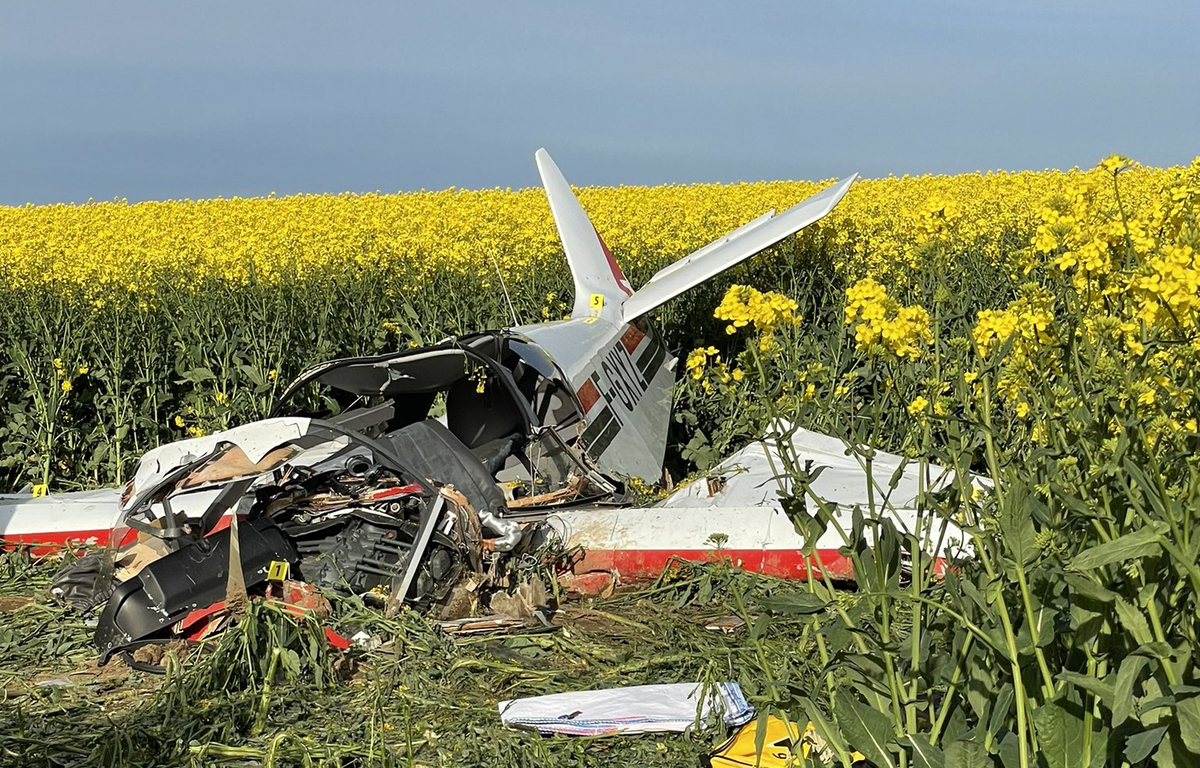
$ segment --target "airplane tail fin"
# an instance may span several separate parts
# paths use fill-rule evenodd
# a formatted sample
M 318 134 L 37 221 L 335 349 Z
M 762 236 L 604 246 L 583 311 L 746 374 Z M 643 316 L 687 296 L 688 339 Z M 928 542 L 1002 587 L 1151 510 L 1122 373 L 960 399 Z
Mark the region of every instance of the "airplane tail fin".
M 601 316 L 615 322 L 620 319 L 622 304 L 634 293 L 629 283 L 560 171 L 545 149 L 539 149 L 535 155 L 538 168 L 574 281 L 575 295 L 572 317 Z
M 858 176 L 853 174 L 777 215 L 770 211 L 662 269 L 635 293 L 603 240 L 589 219 L 557 166 L 544 148 L 536 152 L 536 161 L 574 280 L 575 300 L 572 317 L 599 316 L 617 324 L 630 323 L 684 292 L 704 282 L 819 220 L 829 213 L 845 195 Z

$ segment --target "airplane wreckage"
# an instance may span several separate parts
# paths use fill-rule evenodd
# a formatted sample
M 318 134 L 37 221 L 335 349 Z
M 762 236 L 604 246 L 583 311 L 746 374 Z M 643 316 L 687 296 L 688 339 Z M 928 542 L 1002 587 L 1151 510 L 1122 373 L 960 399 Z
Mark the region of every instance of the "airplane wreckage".
M 857 177 L 850 176 L 780 214 L 768 213 L 665 268 L 634 292 L 549 154 L 539 149 L 535 158 L 574 280 L 574 308 L 568 320 L 481 332 L 394 354 L 333 360 L 310 367 L 285 389 L 268 418 L 207 436 L 164 445 L 144 454 L 126 488 L 45 496 L 0 495 L 0 539 L 26 543 L 107 546 L 74 562 L 56 576 L 54 593 L 82 610 L 104 605 L 94 636 L 103 660 L 147 642 L 203 636 L 225 609 L 231 579 L 244 583 L 243 594 L 264 594 L 301 603 L 320 588 L 370 597 L 387 609 L 436 606 L 464 579 L 553 536 L 585 553 L 574 569 L 579 578 L 657 576 L 672 558 L 712 559 L 711 535 L 725 534 L 722 550 L 746 569 L 793 578 L 807 576 L 802 539 L 780 507 L 763 445 L 752 446 L 716 469 L 730 476 L 716 493 L 703 480 L 681 488 L 657 507 L 635 508 L 622 483 L 625 478 L 660 479 L 677 363 L 648 319 L 653 309 L 817 221 L 833 209 Z M 840 507 L 862 502 L 868 480 L 838 440 L 799 430 L 792 437 L 796 454 L 826 468 L 816 486 Z M 815 553 L 834 576 L 850 575 L 837 541 L 824 536 Z M 916 499 L 916 477 L 904 479 L 898 493 Z

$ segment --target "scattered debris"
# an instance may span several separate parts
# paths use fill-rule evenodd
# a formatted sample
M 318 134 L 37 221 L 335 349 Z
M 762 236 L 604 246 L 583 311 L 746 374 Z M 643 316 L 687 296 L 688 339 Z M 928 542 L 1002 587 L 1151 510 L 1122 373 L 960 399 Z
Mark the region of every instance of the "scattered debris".
M 746 620 L 738 616 L 730 615 L 706 620 L 704 625 L 706 630 L 721 632 L 727 635 L 732 635 L 738 630 L 746 626 Z M 751 621 L 755 620 L 757 616 L 749 616 Z
M 528 630 L 531 624 L 527 619 L 515 618 L 510 616 L 494 615 L 490 616 L 435 622 L 436 626 L 448 635 L 500 634 Z M 547 623 L 545 627 L 552 630 L 556 627 Z
M 62 678 L 54 678 L 45 680 L 35 683 L 36 687 L 40 688 L 57 687 L 61 687 L 73 685 L 72 681 Z
M 105 551 L 89 553 L 66 566 L 56 574 L 51 586 L 50 593 L 56 598 L 70 605 L 78 611 L 85 612 L 107 601 L 115 587 L 115 564 L 109 552 Z
M 365 631 L 360 630 L 349 638 L 350 642 L 355 646 L 367 651 L 372 651 L 382 647 L 383 643 L 379 638 Z
M 33 597 L 19 596 L 21 597 L 0 597 L 0 613 L 12 613 L 20 610 L 34 603 Z
M 503 591 L 494 593 L 490 601 L 490 606 L 492 613 L 518 619 L 527 620 L 534 618 L 537 614 L 545 612 L 549 603 L 544 583 L 535 575 L 518 586 L 512 594 Z

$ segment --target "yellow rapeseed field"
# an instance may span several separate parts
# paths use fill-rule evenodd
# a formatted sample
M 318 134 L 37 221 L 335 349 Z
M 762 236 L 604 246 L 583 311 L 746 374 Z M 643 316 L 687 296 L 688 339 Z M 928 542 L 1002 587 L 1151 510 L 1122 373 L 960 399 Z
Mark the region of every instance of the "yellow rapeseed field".
M 163 283 L 195 289 L 212 281 L 235 285 L 338 279 L 349 271 L 382 270 L 399 278 L 398 290 L 416 290 L 446 274 L 477 276 L 485 281 L 495 275 L 494 257 L 506 279 L 522 284 L 534 271 L 562 271 L 561 249 L 541 190 L 452 190 L 393 194 L 304 195 L 282 198 L 191 200 L 128 204 L 121 202 L 0 208 L 0 286 L 76 293 L 101 302 L 126 294 L 145 297 Z M 1105 170 L 993 173 L 860 180 L 833 214 L 803 238 L 837 253 L 839 265 L 850 272 L 883 276 L 906 272 L 916 258 L 913 248 L 933 235 L 951 231 L 954 246 L 1001 259 L 1013 253 L 1040 219 L 1047 200 L 1076 184 L 1105 177 Z M 581 201 L 630 275 L 656 269 L 771 208 L 782 209 L 815 192 L 822 184 L 807 181 L 582 189 Z M 1138 201 L 1186 174 L 1186 169 L 1136 169 L 1123 177 L 1130 201 Z
M 0 485 L 97 483 L 119 479 L 139 452 L 164 440 L 216 429 L 261 415 L 288 379 L 308 364 L 337 355 L 380 352 L 482 328 L 561 317 L 570 304 L 570 279 L 542 190 L 450 191 L 0 207 L 0 403 L 8 410 L 0 426 Z M 705 364 L 744 388 L 754 385 L 745 364 L 725 371 L 719 359 L 733 356 L 741 328 L 758 329 L 760 352 L 793 351 L 793 372 L 809 369 L 796 352 L 804 340 L 846 326 L 855 349 L 868 359 L 919 362 L 938 336 L 989 354 L 1008 349 L 1002 395 L 1022 403 L 1021 386 L 1052 364 L 1038 350 L 1061 335 L 1060 321 L 1076 317 L 1091 334 L 1117 338 L 1126 354 L 1149 345 L 1161 353 L 1167 328 L 1194 333 L 1198 306 L 1193 209 L 1200 164 L 1163 169 L 1140 167 L 1115 156 L 1091 170 L 983 173 L 860 180 L 829 218 L 663 310 L 658 319 L 679 352 L 699 347 L 686 366 L 710 397 L 717 391 L 699 372 Z M 665 265 L 770 209 L 783 210 L 829 182 L 779 182 L 580 189 L 581 201 L 635 286 Z M 1175 423 L 1188 424 L 1181 394 L 1164 373 L 1132 396 L 1176 404 L 1164 411 Z M 854 386 L 830 380 L 823 394 L 816 375 L 796 380 L 793 396 L 834 407 Z M 722 292 L 733 282 L 748 285 L 721 301 Z M 1179 365 L 1184 358 L 1172 352 L 1162 365 Z M 924 401 L 939 404 L 939 393 L 921 392 Z M 712 412 L 722 425 L 740 423 Z

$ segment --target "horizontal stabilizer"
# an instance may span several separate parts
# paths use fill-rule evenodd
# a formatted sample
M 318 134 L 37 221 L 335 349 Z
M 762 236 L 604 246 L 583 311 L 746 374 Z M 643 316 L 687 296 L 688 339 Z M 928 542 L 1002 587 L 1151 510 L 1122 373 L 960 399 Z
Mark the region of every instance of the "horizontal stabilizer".
M 700 284 L 821 219 L 830 212 L 843 197 L 857 178 L 856 173 L 804 200 L 778 215 L 765 214 L 661 270 L 622 304 L 622 321 L 629 323 L 693 287 Z

